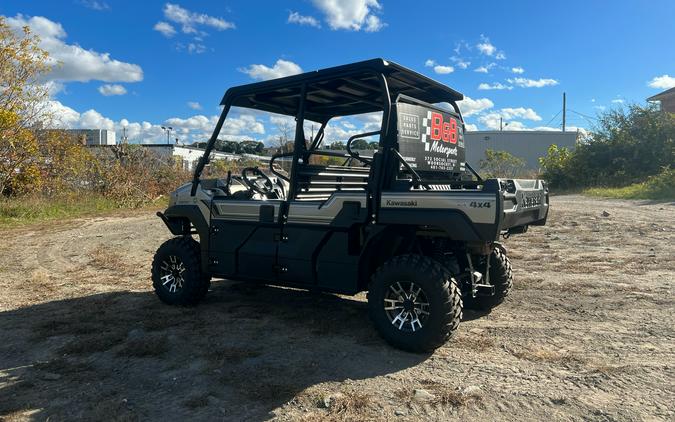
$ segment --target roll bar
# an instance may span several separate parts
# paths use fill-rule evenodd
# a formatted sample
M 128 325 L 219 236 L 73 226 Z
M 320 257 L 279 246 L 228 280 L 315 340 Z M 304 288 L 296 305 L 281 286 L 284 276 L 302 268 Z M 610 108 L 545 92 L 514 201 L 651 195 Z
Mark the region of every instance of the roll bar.
M 358 160 L 366 164 L 370 164 L 372 161 L 372 157 L 360 157 L 358 153 L 351 150 L 351 143 L 358 138 L 372 136 L 377 134 L 381 134 L 381 130 L 373 131 L 354 135 L 347 140 L 346 149 L 350 157 Z

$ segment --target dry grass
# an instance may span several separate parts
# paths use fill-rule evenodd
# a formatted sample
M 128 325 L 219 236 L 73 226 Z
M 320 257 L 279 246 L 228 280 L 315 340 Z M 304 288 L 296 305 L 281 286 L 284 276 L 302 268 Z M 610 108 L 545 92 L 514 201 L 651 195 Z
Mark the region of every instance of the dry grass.
M 423 380 L 420 387 L 415 387 L 411 385 L 404 387 L 394 391 L 394 396 L 400 401 L 411 407 L 415 399 L 415 389 L 422 388 L 426 390 L 434 396 L 428 403 L 439 406 L 461 407 L 478 402 L 483 398 L 478 392 L 465 392 L 457 387 L 443 384 L 439 382 L 431 380 Z
M 593 372 L 599 373 L 605 375 L 612 375 L 627 372 L 628 368 L 628 365 L 614 365 L 602 363 L 593 363 L 588 365 L 589 369 Z
M 468 349 L 473 351 L 482 352 L 493 349 L 495 345 L 494 339 L 484 334 L 477 334 L 467 333 L 456 336 L 451 343 L 453 348 L 457 348 Z
M 577 354 L 566 350 L 553 350 L 546 348 L 541 348 L 533 349 L 532 348 L 514 351 L 510 351 L 512 355 L 518 358 L 535 362 L 553 363 L 567 365 L 572 365 L 584 363 L 585 359 Z
M 352 390 L 334 395 L 331 400 L 328 409 L 329 414 L 358 417 L 358 415 L 364 412 L 372 402 L 372 397 L 370 394 L 358 391 Z
M 123 255 L 123 254 L 109 246 L 103 245 L 99 245 L 90 252 L 89 255 L 90 260 L 89 265 L 97 269 L 102 269 L 111 271 L 122 272 L 126 274 L 134 274 L 139 270 L 133 265 Z

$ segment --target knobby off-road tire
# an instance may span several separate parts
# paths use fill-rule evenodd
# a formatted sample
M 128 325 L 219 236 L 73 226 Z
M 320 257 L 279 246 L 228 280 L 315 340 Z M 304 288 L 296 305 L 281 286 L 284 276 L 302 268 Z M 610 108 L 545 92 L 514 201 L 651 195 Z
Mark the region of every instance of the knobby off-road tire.
M 505 253 L 501 248 L 494 248 L 490 256 L 490 274 L 489 281 L 494 287 L 495 291 L 493 296 L 478 296 L 474 298 L 469 297 L 465 299 L 465 308 L 471 309 L 487 311 L 501 304 L 508 295 L 513 283 L 512 267 L 509 259 Z
M 172 305 L 179 305 L 188 306 L 195 305 L 205 296 L 210 286 L 210 277 L 202 274 L 201 267 L 200 247 L 198 242 L 189 237 L 175 237 L 163 243 L 157 251 L 153 259 L 152 270 L 153 287 L 158 297 L 165 303 Z
M 368 296 L 369 312 L 376 328 L 382 337 L 393 346 L 407 351 L 418 352 L 429 352 L 444 344 L 458 327 L 462 317 L 462 299 L 460 289 L 451 275 L 438 263 L 430 258 L 418 255 L 403 255 L 394 257 L 382 265 L 371 278 Z

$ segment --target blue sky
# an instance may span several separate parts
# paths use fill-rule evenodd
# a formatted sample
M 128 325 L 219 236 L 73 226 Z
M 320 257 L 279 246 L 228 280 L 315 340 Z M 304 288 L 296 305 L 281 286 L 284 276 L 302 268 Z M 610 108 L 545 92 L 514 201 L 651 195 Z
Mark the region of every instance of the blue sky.
M 229 86 L 381 56 L 426 74 L 464 93 L 469 99 L 460 104 L 471 129 L 495 129 L 501 116 L 511 129 L 559 128 L 562 91 L 568 92 L 568 126 L 589 128 L 597 112 L 631 102 L 644 102 L 645 98 L 675 85 L 675 0 L 546 2 L 536 1 L 469 2 L 368 0 L 220 1 L 33 0 L 0 2 L 0 12 L 12 26 L 28 25 L 43 38 L 43 47 L 62 63 L 48 78 L 52 88 L 52 106 L 66 127 L 107 127 L 119 131 L 126 126 L 132 140 L 149 142 L 162 139 L 161 124 L 173 124 L 183 142 L 205 139 L 213 125 L 222 94 Z M 240 111 L 228 128 L 228 137 L 268 140 L 275 136 L 274 121 Z M 350 120 L 329 134 L 336 139 L 372 125 L 372 119 Z

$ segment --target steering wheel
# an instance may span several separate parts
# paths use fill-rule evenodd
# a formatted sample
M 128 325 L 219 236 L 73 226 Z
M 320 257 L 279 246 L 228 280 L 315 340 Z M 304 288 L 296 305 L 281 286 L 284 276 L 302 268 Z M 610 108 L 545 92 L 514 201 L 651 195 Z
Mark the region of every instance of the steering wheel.
M 249 188 L 255 192 L 264 196 L 267 196 L 271 194 L 277 194 L 277 189 L 274 183 L 270 178 L 257 167 L 247 167 L 242 170 L 242 179 Z M 249 179 L 249 173 L 252 173 L 263 178 L 261 179 L 257 178 L 254 180 Z

